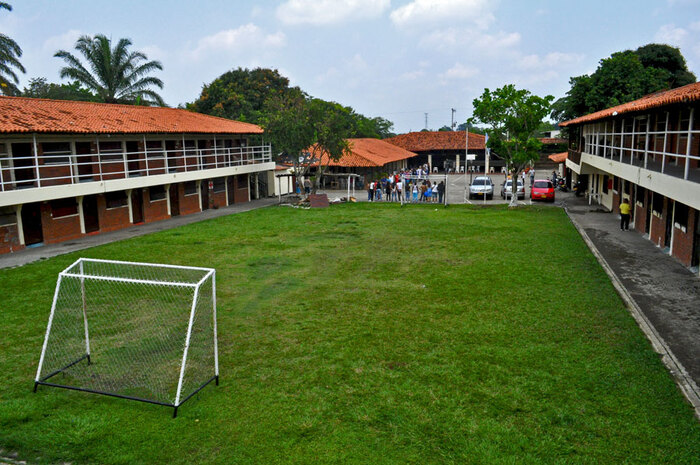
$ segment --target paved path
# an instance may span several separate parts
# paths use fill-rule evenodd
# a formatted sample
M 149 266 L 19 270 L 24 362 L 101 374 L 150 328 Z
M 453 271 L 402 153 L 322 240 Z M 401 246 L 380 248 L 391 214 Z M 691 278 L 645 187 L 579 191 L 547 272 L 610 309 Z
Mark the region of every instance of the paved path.
M 266 198 L 245 203 L 237 204 L 188 215 L 183 215 L 168 219 L 134 226 L 116 231 L 86 236 L 75 240 L 26 249 L 18 252 L 0 255 L 0 269 L 19 266 L 36 261 L 125 239 L 139 236 L 205 220 L 251 210 L 277 204 L 277 198 Z

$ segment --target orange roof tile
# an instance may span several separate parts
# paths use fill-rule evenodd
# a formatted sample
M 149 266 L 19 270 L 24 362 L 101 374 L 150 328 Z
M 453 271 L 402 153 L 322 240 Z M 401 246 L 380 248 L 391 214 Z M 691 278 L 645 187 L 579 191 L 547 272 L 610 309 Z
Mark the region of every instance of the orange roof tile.
M 385 141 L 411 151 L 416 152 L 436 150 L 465 150 L 466 144 L 466 135 L 465 131 L 425 131 L 423 132 L 412 132 L 385 139 Z M 485 136 L 469 132 L 469 150 L 481 150 L 485 149 Z
M 416 156 L 416 154 L 398 147 L 383 140 L 368 138 L 356 138 L 348 140 L 350 148 L 350 153 L 346 154 L 337 161 L 331 160 L 327 166 L 352 167 L 380 167 L 386 164 Z M 324 152 L 321 156 L 324 163 L 328 160 L 327 156 Z
M 561 152 L 563 153 L 552 154 L 547 157 L 554 162 L 559 163 L 565 162 L 567 160 L 568 156 L 568 152 Z
M 0 133 L 193 133 L 236 134 L 259 134 L 264 131 L 257 125 L 196 113 L 181 109 L 70 101 L 1 96 L 0 101 Z
M 647 95 L 637 100 L 609 108 L 560 123 L 559 126 L 565 127 L 571 125 L 594 121 L 626 113 L 645 110 L 671 104 L 690 102 L 700 100 L 700 82 L 673 89 L 659 92 Z
M 538 138 L 541 143 L 546 145 L 551 144 L 567 144 L 569 140 L 562 138 Z

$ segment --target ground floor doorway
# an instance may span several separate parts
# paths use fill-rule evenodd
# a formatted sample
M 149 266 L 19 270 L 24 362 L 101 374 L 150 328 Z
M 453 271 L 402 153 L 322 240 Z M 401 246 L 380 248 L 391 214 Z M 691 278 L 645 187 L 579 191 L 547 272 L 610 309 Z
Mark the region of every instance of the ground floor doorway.
M 99 231 L 99 221 L 97 201 L 97 198 L 94 194 L 89 196 L 85 196 L 82 203 L 83 215 L 85 230 L 86 233 L 90 233 Z
M 39 202 L 22 205 L 21 216 L 25 245 L 26 246 L 39 245 L 43 243 L 43 233 L 41 217 L 41 211 Z

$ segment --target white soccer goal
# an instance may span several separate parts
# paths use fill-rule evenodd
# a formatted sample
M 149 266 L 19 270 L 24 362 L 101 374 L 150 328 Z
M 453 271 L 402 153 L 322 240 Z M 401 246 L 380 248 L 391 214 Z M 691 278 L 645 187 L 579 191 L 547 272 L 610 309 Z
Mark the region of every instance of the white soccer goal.
M 59 274 L 35 380 L 34 392 L 40 384 L 107 395 L 174 407 L 173 417 L 177 416 L 178 407 L 212 381 L 219 382 L 216 309 L 215 269 L 89 259 L 81 258 Z

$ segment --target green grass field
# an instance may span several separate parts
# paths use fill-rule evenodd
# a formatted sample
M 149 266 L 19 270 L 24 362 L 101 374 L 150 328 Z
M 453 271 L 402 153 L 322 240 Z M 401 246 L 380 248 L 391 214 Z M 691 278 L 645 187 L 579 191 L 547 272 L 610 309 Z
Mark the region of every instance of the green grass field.
M 549 207 L 504 208 L 408 206 L 355 204 L 314 210 L 274 207 L 212 220 L 51 259 L 12 270 L 1 270 L 3 331 L 0 340 L 0 447 L 32 463 L 117 464 L 266 463 L 592 463 L 700 463 L 700 424 L 563 211 Z M 165 407 L 46 387 L 31 393 L 57 274 L 79 256 L 212 267 L 217 269 L 221 386 L 208 386 L 181 408 L 176 420 Z

